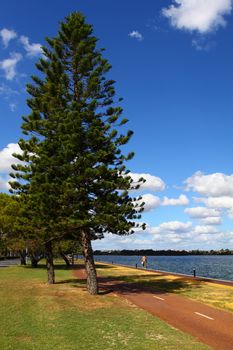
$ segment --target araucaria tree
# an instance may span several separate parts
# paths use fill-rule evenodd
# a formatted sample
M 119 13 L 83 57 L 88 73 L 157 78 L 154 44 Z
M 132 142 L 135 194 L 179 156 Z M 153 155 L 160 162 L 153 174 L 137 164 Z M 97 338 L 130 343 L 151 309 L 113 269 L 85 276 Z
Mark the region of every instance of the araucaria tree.
M 97 49 L 97 39 L 92 34 L 92 26 L 85 23 L 85 18 L 79 13 L 72 13 L 61 24 L 57 37 L 47 39 L 48 47 L 43 47 L 44 55 L 36 65 L 41 76 L 32 76 L 33 83 L 26 86 L 31 96 L 27 103 L 31 110 L 30 114 L 23 118 L 22 131 L 28 136 L 18 141 L 23 153 L 17 156 L 24 164 L 13 166 L 17 180 L 11 183 L 12 188 L 26 204 L 28 218 L 31 224 L 31 234 L 37 235 L 43 240 L 47 254 L 48 282 L 54 283 L 53 257 L 52 250 L 53 241 L 69 237 L 78 238 L 82 247 L 87 275 L 87 289 L 92 294 L 98 293 L 98 287 L 91 243 L 93 239 L 101 238 L 108 232 L 119 235 L 125 235 L 133 232 L 134 227 L 141 225 L 135 223 L 143 209 L 143 205 L 131 198 L 128 191 L 139 187 L 143 179 L 134 184 L 124 163 L 133 157 L 133 153 L 122 155 L 121 146 L 127 144 L 132 134 L 131 130 L 124 134 L 119 134 L 118 127 L 123 125 L 128 121 L 122 118 L 122 108 L 116 105 L 114 81 L 105 78 L 111 67 L 107 60 L 102 57 L 102 49 Z

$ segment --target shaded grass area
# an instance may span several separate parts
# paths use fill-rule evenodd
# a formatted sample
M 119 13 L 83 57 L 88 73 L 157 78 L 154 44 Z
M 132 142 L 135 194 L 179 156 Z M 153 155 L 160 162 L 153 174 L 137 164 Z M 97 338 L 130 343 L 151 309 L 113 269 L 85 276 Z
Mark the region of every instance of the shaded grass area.
M 88 295 L 81 281 L 74 279 L 71 270 L 59 264 L 56 274 L 58 283 L 51 286 L 44 283 L 46 277 L 44 266 L 37 269 L 18 267 L 10 267 L 6 269 L 0 269 L 0 315 L 1 319 L 0 330 L 0 349 L 9 350 L 26 350 L 30 349 L 57 350 L 75 350 L 79 349 L 104 350 L 124 349 L 131 350 L 145 350 L 182 349 L 187 350 L 192 349 L 203 350 L 208 348 L 191 337 L 174 329 L 162 321 L 135 307 L 131 304 L 111 294 L 95 296 Z M 110 271 L 102 266 L 102 270 Z
M 137 283 L 144 286 L 151 287 L 155 290 L 164 292 L 177 293 L 223 310 L 233 312 L 233 287 L 222 285 L 180 277 L 181 276 L 166 275 L 139 269 L 138 270 L 130 268 L 97 263 L 97 270 L 99 276 L 110 279 L 117 279 L 129 283 Z

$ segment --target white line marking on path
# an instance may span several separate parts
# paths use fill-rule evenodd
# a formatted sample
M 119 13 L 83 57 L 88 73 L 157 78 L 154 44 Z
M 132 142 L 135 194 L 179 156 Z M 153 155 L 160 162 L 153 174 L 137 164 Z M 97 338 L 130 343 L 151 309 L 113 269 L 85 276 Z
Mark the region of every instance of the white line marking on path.
M 200 316 L 204 317 L 210 320 L 214 320 L 215 319 L 208 316 L 198 312 L 196 312 L 194 313 Z
M 165 301 L 163 300 L 166 300 L 162 298 L 157 296 L 152 296 L 155 298 L 159 300 Z

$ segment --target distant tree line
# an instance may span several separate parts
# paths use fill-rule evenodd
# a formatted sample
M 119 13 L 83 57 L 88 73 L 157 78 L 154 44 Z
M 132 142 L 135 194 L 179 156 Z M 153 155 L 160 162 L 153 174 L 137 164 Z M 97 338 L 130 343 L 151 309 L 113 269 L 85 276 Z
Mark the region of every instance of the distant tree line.
M 197 255 L 233 255 L 233 250 L 226 249 L 216 250 L 169 250 L 164 250 L 142 249 L 140 250 L 107 250 L 109 251 L 96 250 L 94 251 L 94 255 L 111 255 L 132 256 L 139 256 L 143 255 L 154 256 L 176 256 Z

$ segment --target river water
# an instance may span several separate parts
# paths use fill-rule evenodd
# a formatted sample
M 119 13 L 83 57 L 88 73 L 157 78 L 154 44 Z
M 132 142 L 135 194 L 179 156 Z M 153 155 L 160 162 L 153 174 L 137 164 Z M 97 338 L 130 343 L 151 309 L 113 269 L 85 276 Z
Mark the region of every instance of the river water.
M 148 256 L 148 263 L 147 268 L 150 269 L 179 273 L 190 275 L 193 275 L 193 270 L 196 269 L 196 276 L 201 277 L 213 278 L 217 279 L 228 280 L 233 281 L 233 255 L 221 256 L 217 255 L 209 256 L 196 256 Z M 141 267 L 140 261 L 141 257 L 139 256 L 126 256 L 104 255 L 95 256 L 95 261 L 101 261 L 109 263 L 127 265 L 132 266 L 136 266 Z

